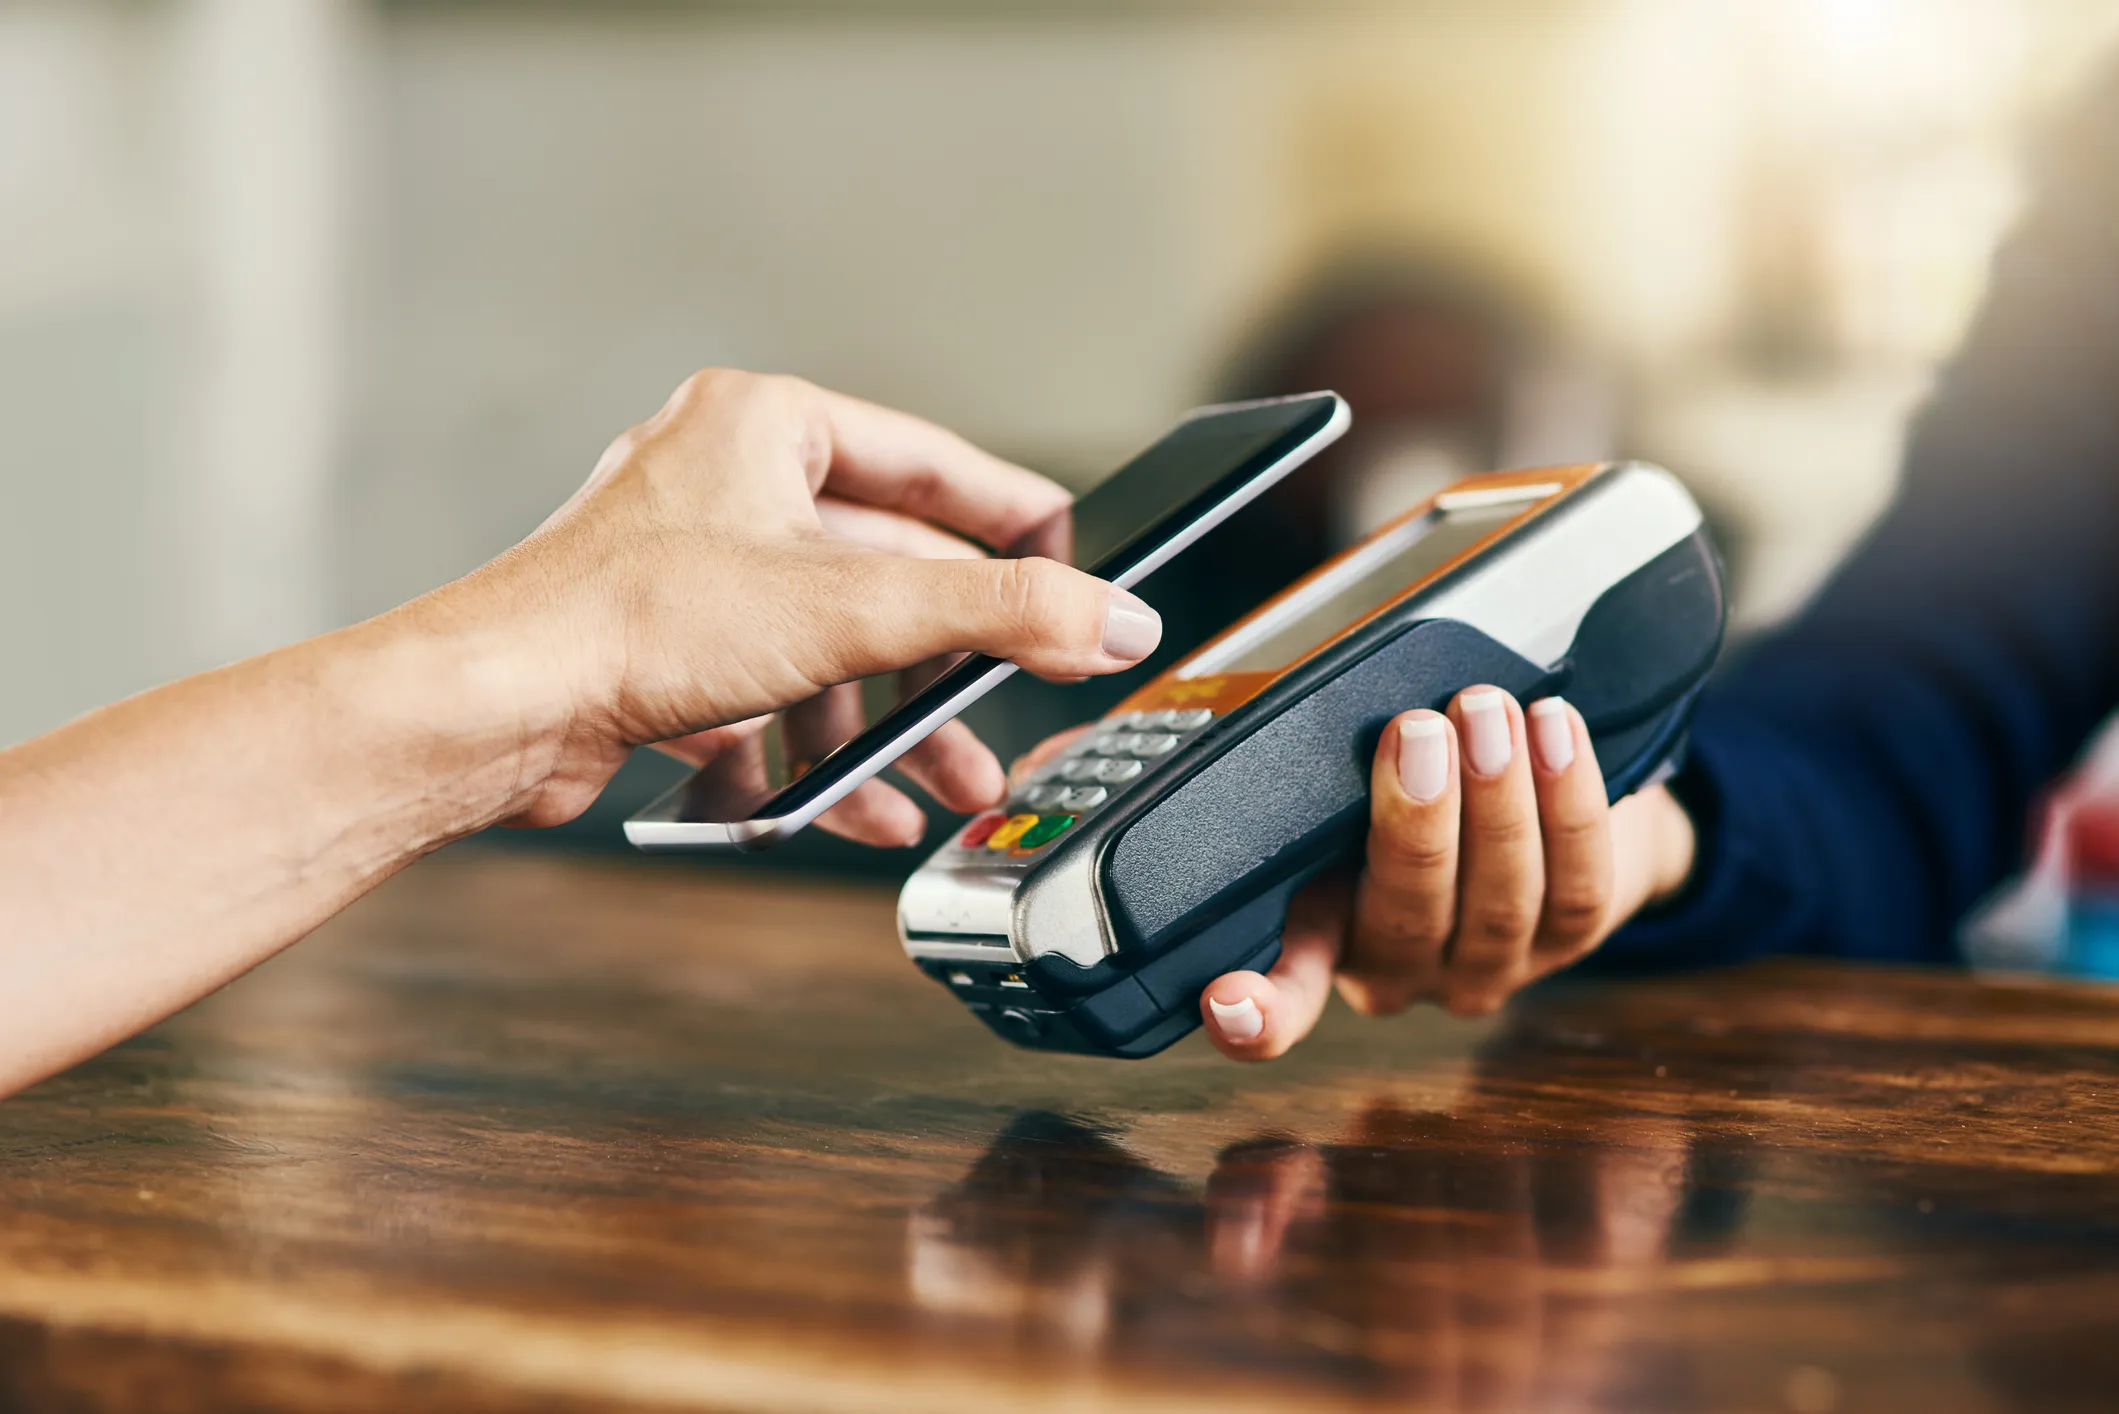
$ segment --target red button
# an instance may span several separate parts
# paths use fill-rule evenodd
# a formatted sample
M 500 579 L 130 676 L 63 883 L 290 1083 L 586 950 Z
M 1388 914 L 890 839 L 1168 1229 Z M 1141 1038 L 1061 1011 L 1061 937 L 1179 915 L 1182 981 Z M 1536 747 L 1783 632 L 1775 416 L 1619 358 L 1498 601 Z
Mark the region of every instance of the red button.
M 960 838 L 959 843 L 963 848 L 976 848 L 984 844 L 1007 817 L 996 811 L 979 817 L 970 824 Z

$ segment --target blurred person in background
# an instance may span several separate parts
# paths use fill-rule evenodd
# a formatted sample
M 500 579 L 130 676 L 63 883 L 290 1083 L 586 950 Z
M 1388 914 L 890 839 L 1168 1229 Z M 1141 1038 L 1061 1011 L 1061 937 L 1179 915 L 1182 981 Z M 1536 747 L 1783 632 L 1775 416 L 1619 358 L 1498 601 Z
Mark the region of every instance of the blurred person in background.
M 2119 701 L 2119 245 L 2119 73 L 2114 71 L 2044 149 L 2027 214 L 1997 256 L 1983 309 L 1912 429 L 1896 503 L 1800 618 L 1732 662 L 1703 699 L 1681 773 L 1610 808 L 1579 716 L 1557 700 L 1522 708 L 1493 688 L 1467 691 L 1443 713 L 1407 712 L 1386 731 L 1376 756 L 1368 862 L 1358 877 L 1321 882 L 1296 901 L 1273 975 L 1233 974 L 1214 983 L 1203 1003 L 1210 1035 L 1228 1055 L 1254 1060 L 1281 1054 L 1314 1025 L 1335 979 L 1355 1009 L 1380 1014 L 1429 1000 L 1468 1015 L 1491 1011 L 1517 988 L 1602 948 L 1601 961 L 1623 967 L 1734 961 L 1782 952 L 1933 963 L 1955 960 L 1954 924 L 2020 860 L 2031 806 Z
M 1047 559 L 988 559 L 977 546 L 1004 546 L 1069 506 L 1065 490 L 917 419 L 789 380 L 713 371 L 687 381 L 656 416 L 613 442 L 582 489 L 524 542 L 468 576 L 370 621 L 140 695 L 0 753 L 0 1096 L 67 1067 L 188 1004 L 260 963 L 423 854 L 492 824 L 554 825 L 584 810 L 635 746 L 656 742 L 695 765 L 733 751 L 761 755 L 763 716 L 788 707 L 790 734 L 829 735 L 858 704 L 852 682 L 970 649 L 1068 679 L 1134 666 L 1157 646 L 1160 620 L 1134 595 Z M 944 806 L 967 813 L 999 802 L 1006 782 L 997 761 L 964 727 L 951 723 L 900 763 Z M 831 812 L 837 830 L 874 844 L 908 844 L 921 836 L 922 813 L 894 787 L 872 781 Z
M 1293 528 L 1307 557 L 1280 584 L 1372 532 L 1409 506 L 1465 477 L 1503 468 L 1605 459 L 1613 448 L 1613 400 L 1602 379 L 1563 355 L 1549 321 L 1509 281 L 1454 259 L 1363 250 L 1330 260 L 1262 323 L 1232 361 L 1224 395 L 1233 398 L 1265 397 L 1331 388 L 1347 400 L 1355 419 L 1347 435 L 1318 457 L 1313 472 L 1269 491 L 1277 524 Z
M 1348 402 L 1354 418 L 1347 435 L 1152 580 L 1142 590 L 1166 620 L 1165 661 L 1197 646 L 1331 555 L 1368 535 L 1404 509 L 1468 476 L 1506 467 L 1604 459 L 1612 449 L 1610 398 L 1597 380 L 1556 357 L 1551 331 L 1503 281 L 1452 260 L 1360 251 L 1330 260 L 1262 322 L 1232 359 L 1219 395 L 1234 400 L 1334 389 Z

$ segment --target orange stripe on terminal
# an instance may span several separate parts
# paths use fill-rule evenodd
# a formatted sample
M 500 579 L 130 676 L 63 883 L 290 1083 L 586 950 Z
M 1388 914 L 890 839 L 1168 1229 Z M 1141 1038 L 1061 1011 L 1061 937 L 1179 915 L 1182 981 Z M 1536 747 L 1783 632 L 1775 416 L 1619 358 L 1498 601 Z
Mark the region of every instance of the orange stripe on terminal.
M 1112 710 L 1116 713 L 1201 708 L 1212 709 L 1218 717 L 1255 697 L 1281 674 L 1273 671 L 1218 673 L 1195 678 L 1179 678 L 1166 674 L 1141 688 Z

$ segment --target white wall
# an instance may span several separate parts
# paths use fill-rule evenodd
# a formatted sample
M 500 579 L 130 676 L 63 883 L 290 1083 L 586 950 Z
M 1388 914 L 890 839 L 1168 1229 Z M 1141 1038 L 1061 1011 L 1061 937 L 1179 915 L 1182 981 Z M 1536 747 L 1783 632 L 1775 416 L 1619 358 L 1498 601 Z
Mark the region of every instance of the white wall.
M 14 739 L 193 663 L 184 545 L 169 533 L 184 503 L 186 461 L 174 433 L 181 411 L 184 319 L 170 273 L 181 265 L 180 241 L 163 214 L 178 180 L 156 114 L 165 107 L 163 26 L 136 11 L 51 7 L 0 8 L 0 742 Z
M 932 19 L 827 26 L 639 16 L 619 21 L 410 19 L 383 43 L 377 81 L 387 100 L 373 162 L 374 223 L 360 395 L 342 523 L 349 610 L 371 611 L 469 566 L 527 530 L 577 483 L 611 434 L 650 412 L 684 373 L 713 362 L 787 370 L 936 417 L 987 443 L 1067 469 L 1094 466 L 1144 438 L 1190 401 L 1261 279 L 1259 242 L 1223 216 L 1253 208 L 1262 179 L 1214 142 L 1237 55 L 1211 26 L 1050 22 L 980 25 Z

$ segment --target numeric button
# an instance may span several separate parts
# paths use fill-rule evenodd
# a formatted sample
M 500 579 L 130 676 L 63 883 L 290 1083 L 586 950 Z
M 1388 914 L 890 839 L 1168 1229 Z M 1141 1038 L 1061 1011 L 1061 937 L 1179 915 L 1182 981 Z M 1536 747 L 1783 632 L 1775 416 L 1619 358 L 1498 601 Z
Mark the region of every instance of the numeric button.
M 991 835 L 1004 824 L 1007 817 L 999 812 L 989 812 L 975 819 L 962 834 L 958 842 L 962 848 L 973 849 L 983 846 Z
M 1164 755 L 1175 749 L 1179 740 L 1177 736 L 1167 733 L 1135 733 L 1124 748 L 1125 754 L 1140 758 L 1152 758 Z
M 1080 779 L 1097 781 L 1109 785 L 1120 785 L 1130 781 L 1142 774 L 1144 767 L 1142 762 L 1136 759 L 1118 758 L 1091 759 L 1083 763 L 1091 767 L 1091 772 Z

